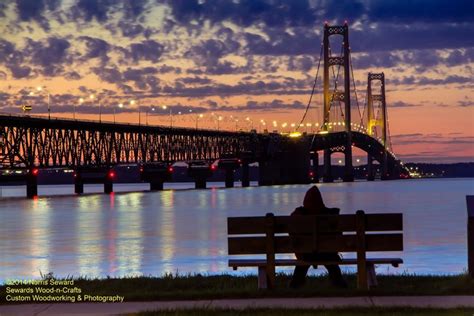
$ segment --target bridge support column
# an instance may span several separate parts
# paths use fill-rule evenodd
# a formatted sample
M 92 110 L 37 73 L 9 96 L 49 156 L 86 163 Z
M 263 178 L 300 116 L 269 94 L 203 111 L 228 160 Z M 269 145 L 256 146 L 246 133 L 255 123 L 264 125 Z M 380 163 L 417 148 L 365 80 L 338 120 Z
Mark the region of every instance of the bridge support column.
M 225 186 L 226 188 L 230 188 L 234 187 L 234 170 L 236 169 L 230 168 L 226 168 L 225 171 Z
M 26 178 L 26 188 L 27 198 L 35 198 L 38 194 L 38 185 L 37 181 L 38 169 L 32 169 L 30 170 L 29 170 L 27 175 Z
M 318 183 L 319 181 L 319 175 L 318 171 L 319 167 L 319 155 L 317 151 L 311 153 L 311 161 L 312 167 L 310 173 L 310 181 L 313 183 Z
M 84 194 L 84 184 L 89 183 L 94 184 L 98 184 L 102 183 L 104 187 L 104 193 L 108 194 L 113 192 L 113 182 L 115 178 L 115 171 L 114 171 L 108 167 L 82 167 L 75 170 L 74 175 L 74 186 L 76 194 Z
M 207 176 L 197 176 L 194 178 L 195 182 L 195 188 L 198 189 L 205 189 L 207 188 L 207 184 L 206 179 L 207 181 Z
M 250 185 L 250 172 L 249 163 L 247 162 L 243 162 L 242 165 L 242 177 L 241 181 L 242 183 L 242 187 L 249 187 Z
M 373 159 L 371 155 L 369 154 L 368 153 L 367 160 L 367 181 L 374 181 L 375 177 L 373 167 Z
M 381 180 L 387 180 L 391 179 L 391 177 L 388 171 L 388 162 L 387 151 L 385 150 L 383 155 L 383 159 L 381 169 Z
M 84 182 L 83 182 L 79 173 L 75 173 L 74 176 L 74 192 L 77 194 L 83 194 L 84 192 Z
M 240 167 L 240 162 L 241 162 L 238 158 L 234 157 L 229 157 L 227 158 L 223 158 L 219 159 L 218 166 L 219 168 L 224 169 L 225 173 L 225 186 L 226 188 L 230 188 L 234 187 L 234 171 Z
M 259 176 L 258 185 L 261 186 L 265 186 L 281 184 L 280 179 L 280 163 L 277 161 L 259 161 Z
M 109 194 L 113 192 L 113 181 L 108 175 L 104 183 L 104 193 Z
M 215 168 L 215 166 L 211 165 L 208 163 L 204 161 L 196 161 L 194 162 L 188 162 L 188 176 L 189 176 L 194 179 L 196 189 L 205 189 L 206 187 L 206 181 L 211 175 L 212 177 L 212 173 Z
M 325 149 L 324 152 L 324 165 L 323 178 L 323 182 L 328 183 L 332 182 L 334 181 L 331 170 L 331 152 L 329 149 Z
M 164 181 L 154 180 L 149 182 L 150 184 L 150 191 L 159 191 L 163 190 L 164 186 Z
M 347 137 L 348 135 L 348 139 L 344 153 L 345 157 L 345 167 L 343 179 L 344 182 L 353 182 L 354 180 L 354 174 L 352 160 L 352 149 L 351 132 L 348 132 Z
M 155 163 L 150 163 L 144 164 L 140 166 L 140 176 L 141 180 L 150 184 L 150 191 L 156 191 L 163 190 L 164 186 L 164 182 L 171 180 L 172 176 L 173 168 L 172 166 L 162 162 L 157 162 Z

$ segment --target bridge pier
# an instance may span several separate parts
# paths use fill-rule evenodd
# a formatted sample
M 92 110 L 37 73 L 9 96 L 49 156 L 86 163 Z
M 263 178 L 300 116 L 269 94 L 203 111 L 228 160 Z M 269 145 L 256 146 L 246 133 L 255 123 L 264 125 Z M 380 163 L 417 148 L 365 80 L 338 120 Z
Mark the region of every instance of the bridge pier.
M 225 186 L 226 188 L 230 188 L 234 187 L 234 171 L 240 167 L 240 160 L 237 158 L 221 158 L 223 159 L 219 159 L 218 166 L 218 168 L 223 169 L 224 169 L 225 173 Z
M 245 161 L 243 161 L 242 164 L 242 177 L 241 181 L 242 183 L 242 187 L 249 187 L 250 185 L 250 172 L 249 163 Z
M 349 131 L 347 135 L 348 139 L 345 147 L 346 147 L 344 152 L 345 158 L 345 164 L 343 180 L 345 182 L 353 182 L 354 180 L 354 174 L 352 160 L 352 147 L 351 132 Z
M 102 183 L 104 187 L 104 193 L 109 194 L 113 192 L 113 182 L 116 176 L 114 171 L 108 167 L 83 167 L 75 170 L 74 177 L 74 188 L 76 194 L 84 194 L 84 184 L 98 184 Z
M 280 163 L 277 161 L 259 161 L 259 176 L 258 185 L 261 186 L 267 186 L 281 184 L 280 181 Z
M 313 183 L 318 183 L 319 181 L 319 175 L 318 171 L 319 167 L 319 155 L 317 151 L 315 151 L 310 153 L 311 157 L 311 170 L 309 175 L 310 177 L 310 181 Z
M 38 183 L 37 179 L 38 173 L 38 169 L 34 168 L 29 170 L 26 176 L 26 188 L 27 198 L 35 198 L 38 194 Z
M 195 188 L 198 189 L 205 189 L 207 184 L 206 181 L 212 174 L 215 169 L 215 165 L 210 165 L 208 162 L 204 161 L 195 161 L 191 162 L 188 162 L 188 176 L 194 179 L 195 183 Z
M 325 149 L 324 152 L 324 158 L 323 177 L 323 182 L 326 183 L 330 183 L 334 181 L 332 174 L 331 165 L 331 153 L 330 149 Z
M 374 181 L 375 177 L 373 167 L 373 157 L 369 154 L 368 153 L 367 160 L 367 181 Z
M 140 166 L 140 176 L 141 180 L 150 184 L 150 191 L 156 191 L 163 190 L 164 186 L 164 182 L 171 180 L 173 169 L 173 167 L 161 162 L 153 163 L 144 164 Z
M 299 139 L 291 139 L 280 147 L 279 152 L 274 155 L 271 160 L 259 161 L 259 185 L 299 184 L 305 184 L 310 183 L 310 178 L 309 174 L 310 170 L 310 161 L 309 144 L 307 140 L 297 138 Z
M 381 180 L 387 180 L 391 179 L 391 176 L 388 171 L 387 151 L 385 150 L 383 154 L 383 157 L 381 169 Z

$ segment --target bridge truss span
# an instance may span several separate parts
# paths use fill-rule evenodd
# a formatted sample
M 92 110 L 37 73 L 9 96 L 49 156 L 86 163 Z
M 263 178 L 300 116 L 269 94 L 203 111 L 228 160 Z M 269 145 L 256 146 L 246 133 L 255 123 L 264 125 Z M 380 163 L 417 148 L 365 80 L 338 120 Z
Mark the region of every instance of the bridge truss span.
M 385 147 L 381 142 L 367 134 L 355 131 L 351 131 L 351 146 L 356 147 L 364 151 L 382 165 L 387 165 L 386 174 L 382 175 L 383 178 L 391 179 L 395 179 L 408 177 L 409 173 L 400 160 L 399 160 L 389 151 Z M 329 151 L 331 154 L 335 152 L 344 152 L 347 145 L 347 139 L 348 133 L 344 132 L 332 132 L 334 133 L 318 134 L 312 137 L 310 150 L 314 152 L 324 150 Z
M 172 128 L 126 124 L 103 123 L 58 119 L 37 118 L 7 115 L 0 115 L 0 165 L 7 168 L 39 166 L 40 167 L 63 167 L 87 165 L 111 165 L 133 163 L 190 161 L 191 160 L 205 160 L 212 161 L 217 159 L 224 153 L 231 153 L 237 156 L 244 152 L 256 152 L 260 147 L 261 137 L 254 133 L 233 132 L 189 129 L 185 128 Z

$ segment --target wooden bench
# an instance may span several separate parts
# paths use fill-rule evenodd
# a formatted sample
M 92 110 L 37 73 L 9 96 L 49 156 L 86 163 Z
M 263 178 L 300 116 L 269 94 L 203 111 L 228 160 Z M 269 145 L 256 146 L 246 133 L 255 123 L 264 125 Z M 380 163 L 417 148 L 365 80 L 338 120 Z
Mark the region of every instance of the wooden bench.
M 399 258 L 366 258 L 366 252 L 379 251 L 403 251 L 403 217 L 402 213 L 378 214 L 366 214 L 362 211 L 357 211 L 355 215 L 287 216 L 274 216 L 271 212 L 263 217 L 229 217 L 227 221 L 228 231 L 228 252 L 230 256 L 241 255 L 265 255 L 265 259 L 239 259 L 231 258 L 227 264 L 235 270 L 240 267 L 258 267 L 258 288 L 272 288 L 275 283 L 275 266 L 318 265 L 334 264 L 343 265 L 357 265 L 357 280 L 359 289 L 366 289 L 377 284 L 375 270 L 375 264 L 390 264 L 395 267 L 404 262 Z M 356 258 L 332 262 L 315 261 L 307 262 L 295 259 L 276 259 L 277 254 L 306 253 L 312 252 L 356 252 Z

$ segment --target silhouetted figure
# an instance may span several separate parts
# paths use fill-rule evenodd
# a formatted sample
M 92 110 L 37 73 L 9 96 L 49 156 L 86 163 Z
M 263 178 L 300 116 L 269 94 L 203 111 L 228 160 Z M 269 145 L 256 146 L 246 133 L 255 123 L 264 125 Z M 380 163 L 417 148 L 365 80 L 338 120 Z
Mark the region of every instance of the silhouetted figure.
M 324 204 L 320 191 L 316 186 L 314 186 L 308 190 L 304 198 L 303 207 L 296 208 L 291 214 L 291 216 L 312 215 L 339 215 L 339 208 L 327 208 Z M 338 253 L 314 252 L 310 253 L 295 253 L 296 257 L 300 260 L 307 261 L 340 261 L 341 259 Z M 339 265 L 335 264 L 333 265 L 325 265 L 332 283 L 333 284 L 340 287 L 347 287 L 347 284 L 343 278 Z M 290 287 L 297 288 L 304 285 L 307 272 L 310 266 L 296 266 L 294 272 L 292 279 L 290 283 Z

